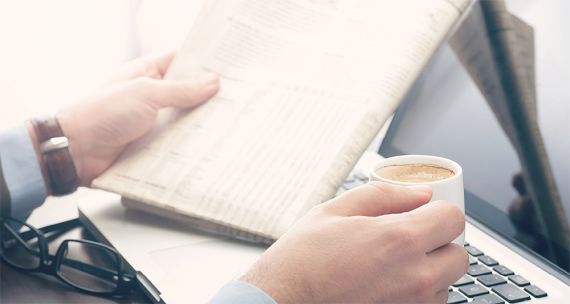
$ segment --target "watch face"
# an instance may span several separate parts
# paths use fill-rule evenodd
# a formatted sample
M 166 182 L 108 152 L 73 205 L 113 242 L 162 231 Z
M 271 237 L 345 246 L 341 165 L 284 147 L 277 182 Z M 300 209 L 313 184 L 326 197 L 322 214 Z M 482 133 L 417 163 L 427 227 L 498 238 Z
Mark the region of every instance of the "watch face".
M 58 137 L 54 137 L 40 143 L 39 147 L 41 154 L 46 154 L 53 151 L 63 149 L 65 149 L 69 147 L 69 142 L 67 138 L 68 137 L 60 136 Z

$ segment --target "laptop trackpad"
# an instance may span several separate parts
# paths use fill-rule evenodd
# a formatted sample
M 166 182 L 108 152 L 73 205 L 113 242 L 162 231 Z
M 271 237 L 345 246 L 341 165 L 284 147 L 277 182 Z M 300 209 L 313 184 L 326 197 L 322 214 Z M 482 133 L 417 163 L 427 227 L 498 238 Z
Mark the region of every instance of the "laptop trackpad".
M 227 240 L 211 240 L 164 249 L 156 250 L 149 253 L 152 259 L 157 262 L 165 273 L 169 276 L 170 286 L 175 287 L 171 291 L 177 294 L 175 298 L 190 297 L 205 303 L 226 283 L 232 279 L 236 279 L 253 264 L 264 251 L 263 247 Z

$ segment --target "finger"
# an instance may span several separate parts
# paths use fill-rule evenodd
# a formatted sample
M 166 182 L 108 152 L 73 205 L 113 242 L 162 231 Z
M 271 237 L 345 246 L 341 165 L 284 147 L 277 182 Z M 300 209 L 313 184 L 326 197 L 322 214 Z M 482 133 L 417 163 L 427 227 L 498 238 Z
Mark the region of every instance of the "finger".
M 414 209 L 428 202 L 431 197 L 431 188 L 423 186 L 408 187 L 393 185 L 381 182 L 372 182 L 346 192 L 340 196 L 326 203 L 323 207 L 338 215 L 351 216 L 378 216 L 386 214 L 400 213 Z
M 154 65 L 157 71 L 160 76 L 160 78 L 162 78 L 166 72 L 176 53 L 175 51 L 169 51 L 164 53 L 155 55 L 153 56 L 143 57 L 149 63 Z
M 212 73 L 208 73 L 201 78 L 196 80 L 177 81 L 167 80 L 163 80 L 143 79 L 140 85 L 145 88 L 142 90 L 146 97 L 155 108 L 172 107 L 177 107 L 186 108 L 196 106 L 204 102 L 216 94 L 219 89 L 219 80 L 218 76 Z
M 136 79 L 140 77 L 145 77 L 157 79 L 162 79 L 174 57 L 175 53 L 174 51 L 170 51 L 164 53 L 146 56 L 135 59 L 125 64 L 117 73 L 114 78 L 108 82 L 112 82 Z
M 465 228 L 465 218 L 462 211 L 449 202 L 443 201 L 433 201 L 407 213 L 414 223 L 414 226 L 421 235 L 420 239 L 425 252 L 429 252 L 435 249 L 445 245 L 451 242 L 461 234 Z
M 437 278 L 434 286 L 437 290 L 441 289 L 445 289 L 445 290 L 467 272 L 469 261 L 468 255 L 466 251 L 462 246 L 452 243 L 443 246 L 427 254 L 428 261 L 432 266 L 432 270 L 437 272 L 433 275 Z

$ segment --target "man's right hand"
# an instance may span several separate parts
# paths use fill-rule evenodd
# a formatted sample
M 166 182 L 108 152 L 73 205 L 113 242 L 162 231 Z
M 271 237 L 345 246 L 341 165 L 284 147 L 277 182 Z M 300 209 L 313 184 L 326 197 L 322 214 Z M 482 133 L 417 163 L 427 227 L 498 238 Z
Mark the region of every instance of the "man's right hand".
M 332 302 L 357 303 L 446 303 L 448 287 L 461 277 L 468 269 L 468 256 L 462 246 L 451 243 L 465 228 L 465 220 L 461 211 L 448 202 L 437 201 L 426 204 L 431 199 L 431 190 L 426 187 L 409 188 L 377 182 L 373 182 L 347 192 L 330 201 L 315 207 L 270 248 L 266 252 L 241 279 L 262 289 L 280 303 L 328 303 Z

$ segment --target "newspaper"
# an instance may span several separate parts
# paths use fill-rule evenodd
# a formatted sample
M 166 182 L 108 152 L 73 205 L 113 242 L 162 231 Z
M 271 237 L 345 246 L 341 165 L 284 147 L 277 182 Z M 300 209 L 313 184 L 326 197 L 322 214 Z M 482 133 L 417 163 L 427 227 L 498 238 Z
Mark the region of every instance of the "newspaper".
M 167 74 L 168 79 L 191 79 L 211 70 L 221 76 L 221 91 L 210 101 L 189 113 L 172 111 L 163 113 L 161 126 L 146 138 L 130 147 L 110 169 L 94 181 L 94 186 L 121 194 L 128 206 L 186 221 L 208 230 L 268 243 L 281 235 L 314 205 L 332 198 L 343 181 L 410 87 L 467 6 L 468 0 L 379 1 L 371 0 L 216 0 L 207 2 Z

